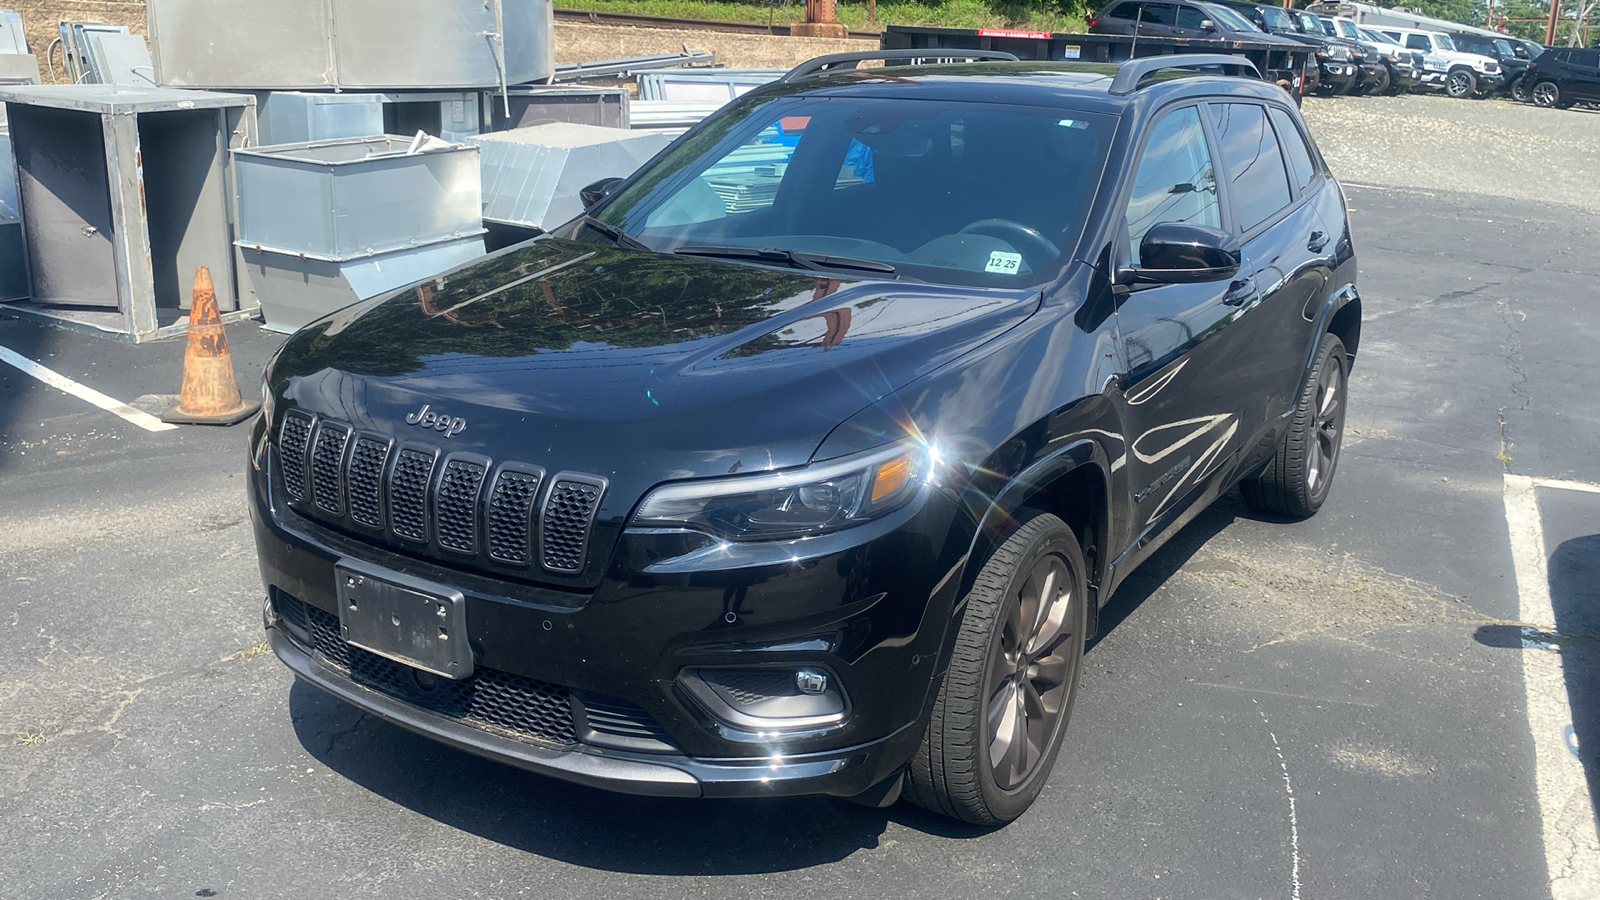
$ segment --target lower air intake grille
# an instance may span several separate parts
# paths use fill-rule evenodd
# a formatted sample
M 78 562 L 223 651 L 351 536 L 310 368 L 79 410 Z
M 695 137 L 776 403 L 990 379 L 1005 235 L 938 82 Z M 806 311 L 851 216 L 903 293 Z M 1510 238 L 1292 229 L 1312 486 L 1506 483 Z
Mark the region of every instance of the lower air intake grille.
M 417 542 L 424 542 L 428 540 L 427 519 L 427 492 L 435 462 L 435 454 L 411 448 L 401 448 L 390 480 L 389 493 L 389 505 L 393 532 L 400 537 Z
M 575 573 L 583 569 L 589 529 L 605 486 L 603 481 L 581 478 L 570 473 L 563 473 L 555 479 L 544 506 L 541 525 L 541 553 L 544 567 L 553 571 Z
M 305 603 L 303 612 L 310 627 L 313 647 L 330 665 L 348 672 L 352 680 L 406 702 L 482 730 L 507 734 L 511 737 L 557 745 L 574 745 L 578 740 L 566 687 L 480 666 L 471 677 L 458 681 L 439 678 L 419 679 L 417 670 L 345 643 L 340 635 L 339 617 Z
M 279 448 L 285 489 L 293 500 L 304 500 L 306 496 L 305 469 L 306 453 L 308 447 L 313 419 L 309 416 L 294 412 L 286 414 L 281 427 Z

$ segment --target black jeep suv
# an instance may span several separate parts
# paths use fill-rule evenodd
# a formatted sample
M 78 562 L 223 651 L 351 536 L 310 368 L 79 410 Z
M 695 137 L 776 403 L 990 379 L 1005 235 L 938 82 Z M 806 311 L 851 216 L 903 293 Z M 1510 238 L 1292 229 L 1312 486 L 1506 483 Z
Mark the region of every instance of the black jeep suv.
M 272 649 L 302 679 L 373 714 L 444 743 L 551 776 L 620 791 L 676 797 L 826 794 L 886 805 L 898 796 L 967 821 L 997 823 L 1018 817 L 1040 792 L 1061 743 L 1097 612 L 1131 570 L 1221 493 L 1241 483 L 1248 503 L 1283 516 L 1310 516 L 1325 501 L 1337 462 L 1361 311 L 1345 203 L 1288 95 L 1230 56 L 1169 56 L 1116 65 L 992 61 L 854 70 L 856 59 L 814 61 L 702 122 L 561 230 L 314 323 L 288 339 L 265 375 L 266 409 L 251 433 L 250 494 Z
M 1531 99 L 1539 106 L 1566 109 L 1578 103 L 1600 104 L 1600 49 L 1554 48 L 1545 52 L 1532 61 L 1524 78 L 1532 82 Z

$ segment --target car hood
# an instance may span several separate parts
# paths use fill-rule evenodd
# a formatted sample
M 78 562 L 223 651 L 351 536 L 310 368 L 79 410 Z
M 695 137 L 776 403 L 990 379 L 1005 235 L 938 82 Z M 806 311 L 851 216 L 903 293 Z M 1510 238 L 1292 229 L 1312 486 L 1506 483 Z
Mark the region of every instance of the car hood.
M 361 429 L 492 457 L 597 474 L 613 480 L 618 502 L 630 503 L 660 480 L 803 465 L 828 433 L 853 413 L 1021 323 L 1038 307 L 1039 293 L 876 281 L 654 253 L 548 237 L 497 254 L 376 301 L 360 304 L 310 325 L 287 341 L 271 371 L 271 388 L 284 403 L 342 419 Z M 448 435 L 421 422 L 423 407 L 463 426 Z

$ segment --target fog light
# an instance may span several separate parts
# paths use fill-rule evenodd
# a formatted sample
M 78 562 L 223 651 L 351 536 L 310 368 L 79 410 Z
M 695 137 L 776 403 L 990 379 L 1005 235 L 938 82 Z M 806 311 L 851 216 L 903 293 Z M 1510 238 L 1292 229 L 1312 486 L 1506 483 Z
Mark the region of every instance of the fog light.
M 756 669 L 704 668 L 685 672 L 681 679 L 683 687 L 712 715 L 735 728 L 753 731 L 766 731 L 822 727 L 838 723 L 847 716 L 848 701 L 836 678 L 821 667 L 810 666 L 803 668 L 766 668 Z
M 826 692 L 828 681 L 827 677 L 824 673 L 808 670 L 800 670 L 795 673 L 795 683 L 797 688 L 802 694 L 813 695 L 820 695 Z

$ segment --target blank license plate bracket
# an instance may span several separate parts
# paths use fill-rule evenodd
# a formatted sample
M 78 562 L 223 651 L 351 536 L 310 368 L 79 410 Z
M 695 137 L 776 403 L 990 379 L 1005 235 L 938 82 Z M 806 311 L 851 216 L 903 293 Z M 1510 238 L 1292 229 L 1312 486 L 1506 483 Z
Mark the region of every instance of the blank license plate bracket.
M 343 559 L 335 567 L 341 634 L 348 643 L 384 657 L 450 679 L 461 680 L 473 674 L 473 658 L 467 637 L 465 599 L 461 592 L 444 585 L 406 576 L 398 572 Z

